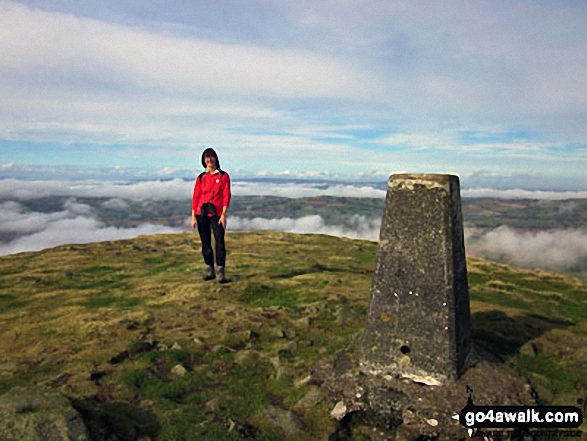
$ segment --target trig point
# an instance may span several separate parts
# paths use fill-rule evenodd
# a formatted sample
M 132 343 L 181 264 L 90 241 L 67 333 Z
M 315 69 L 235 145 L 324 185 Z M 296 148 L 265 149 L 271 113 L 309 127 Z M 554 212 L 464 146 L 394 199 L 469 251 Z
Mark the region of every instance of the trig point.
M 455 380 L 464 371 L 467 357 L 471 350 L 470 316 L 459 180 L 457 176 L 438 174 L 399 174 L 390 176 L 381 229 L 367 325 L 362 346 L 362 371 L 374 374 L 394 374 L 428 384 L 437 385 L 449 380 Z

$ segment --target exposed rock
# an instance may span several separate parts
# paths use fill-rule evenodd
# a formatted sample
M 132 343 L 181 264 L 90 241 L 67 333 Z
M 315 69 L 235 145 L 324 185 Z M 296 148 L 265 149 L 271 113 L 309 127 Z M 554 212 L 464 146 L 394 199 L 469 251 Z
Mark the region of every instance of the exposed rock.
M 205 342 L 201 338 L 197 337 L 193 339 L 194 343 L 196 343 L 196 345 L 201 346 L 205 346 Z
M 220 403 L 220 399 L 219 397 L 215 397 L 204 404 L 208 407 L 213 411 L 217 411 L 219 408 Z
M 361 370 L 360 364 L 356 362 L 357 346 L 347 348 L 322 361 L 317 365 L 313 375 L 329 399 L 334 399 L 339 402 L 332 412 L 332 417 L 339 419 L 341 426 L 339 432 L 349 425 L 358 428 L 366 426 L 377 429 L 377 434 L 386 433 L 380 439 L 414 440 L 433 439 L 445 441 L 459 439 L 467 436 L 465 429 L 450 417 L 460 411 L 467 403 L 469 389 L 473 390 L 473 400 L 476 405 L 535 405 L 536 401 L 531 389 L 525 379 L 518 376 L 500 364 L 487 361 L 488 354 L 482 353 L 482 359 L 474 366 L 470 368 L 457 381 L 447 383 L 441 386 L 429 386 L 392 375 L 365 375 Z
M 10 376 L 17 372 L 18 370 L 18 364 L 15 362 L 2 362 L 4 363 L 0 363 L 0 376 Z
M 277 351 L 279 355 L 294 355 L 297 351 L 297 343 L 294 339 L 293 341 L 289 341 L 278 346 Z
M 295 373 L 293 369 L 289 367 L 285 366 L 280 366 L 276 368 L 276 373 L 274 377 L 276 380 L 285 379 L 293 379 L 295 375 Z
M 306 394 L 295 404 L 294 408 L 313 408 L 322 402 L 324 398 L 323 394 L 317 386 L 311 386 Z
M 337 309 L 336 322 L 339 325 L 344 325 L 352 316 L 352 311 L 350 307 L 345 305 L 346 306 L 341 306 Z
M 272 334 L 279 338 L 285 338 L 286 334 L 285 333 L 282 329 L 276 328 L 271 330 Z
M 339 420 L 339 421 L 342 420 L 347 413 L 347 408 L 344 402 L 339 400 L 330 414 L 332 418 Z
M 293 437 L 303 430 L 304 426 L 303 422 L 298 415 L 293 412 L 274 406 L 270 406 L 262 411 L 262 415 L 269 424 L 282 430 L 286 437 Z
M 182 350 L 182 348 L 179 344 L 178 342 L 174 342 L 170 349 L 173 350 Z
M 182 377 L 186 375 L 187 371 L 180 363 L 172 368 L 171 373 L 172 374 L 176 376 Z
M 15 387 L 0 397 L 0 438 L 4 441 L 22 441 L 69 440 L 84 441 L 90 439 L 88 431 L 80 415 L 73 407 L 68 399 L 60 393 L 53 391 L 33 386 L 27 387 Z
M 302 387 L 306 385 L 311 381 L 312 377 L 312 375 L 307 375 L 307 376 L 297 380 L 294 382 L 294 386 L 297 388 Z
M 307 327 L 311 326 L 314 321 L 315 320 L 311 317 L 307 316 L 299 319 L 295 321 L 296 324 L 301 327 Z
M 261 354 L 257 351 L 253 350 L 243 350 L 235 354 L 234 363 L 238 365 L 244 364 L 247 361 L 253 359 L 259 359 Z
M 523 355 L 531 357 L 536 357 L 536 356 L 538 352 L 536 345 L 532 342 L 528 342 L 526 343 L 520 347 L 519 352 L 522 356 Z
M 211 352 L 216 354 L 219 353 L 226 353 L 230 352 L 229 348 L 223 345 L 216 345 L 211 348 Z
M 248 339 L 252 340 L 256 340 L 259 339 L 260 335 L 255 331 L 253 330 L 249 330 L 247 334 Z

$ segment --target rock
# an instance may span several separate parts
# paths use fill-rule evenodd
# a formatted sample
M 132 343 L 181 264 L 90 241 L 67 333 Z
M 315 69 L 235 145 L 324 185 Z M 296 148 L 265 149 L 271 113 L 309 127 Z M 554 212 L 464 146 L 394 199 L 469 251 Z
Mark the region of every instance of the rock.
M 88 431 L 80 415 L 73 407 L 68 399 L 60 393 L 34 386 L 15 387 L 0 397 L 0 438 L 4 441 L 22 441 L 69 440 L 84 441 L 90 439 Z
M 352 314 L 352 313 L 351 309 L 347 306 L 340 306 L 337 310 L 336 323 L 339 325 L 343 325 L 351 318 Z
M 211 352 L 215 354 L 220 353 L 225 353 L 230 352 L 228 348 L 226 346 L 222 345 L 216 345 L 212 347 Z
M 220 398 L 218 397 L 216 397 L 212 399 L 205 403 L 206 407 L 210 408 L 210 410 L 215 411 L 216 411 L 219 409 L 220 403 Z
M 256 360 L 260 358 L 260 354 L 258 351 L 250 350 L 243 350 L 235 354 L 234 363 L 238 365 L 244 364 L 247 360 L 256 359 Z
M 304 426 L 303 422 L 298 415 L 293 412 L 273 406 L 270 406 L 262 411 L 262 415 L 269 424 L 282 430 L 287 437 L 294 437 L 303 430 Z
M 307 375 L 307 376 L 295 381 L 293 385 L 297 388 L 302 387 L 306 385 L 311 381 L 312 377 L 312 375 Z
M 289 367 L 285 366 L 280 366 L 276 368 L 275 380 L 286 379 L 293 379 L 295 375 L 295 373 L 293 369 Z
M 0 363 L 0 376 L 10 376 L 14 374 L 18 371 L 18 364 L 15 362 L 2 362 L 4 363 Z
M 307 327 L 311 326 L 314 320 L 312 317 L 304 317 L 302 318 L 295 321 L 295 322 L 298 326 L 303 327 Z
M 198 337 L 197 337 L 193 339 L 193 342 L 197 344 L 196 345 L 200 346 L 200 347 L 205 345 L 205 341 Z
M 333 410 L 331 411 L 330 416 L 335 419 L 339 421 L 343 419 L 347 412 L 347 408 L 343 401 L 339 401 L 335 406 Z
M 438 420 L 431 418 L 426 420 L 427 424 L 428 424 L 433 427 L 439 426 L 438 425 Z
M 279 355 L 294 355 L 297 351 L 297 343 L 294 339 L 293 341 L 289 341 L 285 343 L 281 344 L 277 347 L 277 351 Z
M 531 341 L 526 343 L 520 347 L 519 352 L 522 355 L 532 357 L 536 357 L 537 353 L 538 353 L 536 345 Z
M 174 343 L 171 347 L 170 349 L 173 350 L 182 350 L 182 347 L 176 342 L 174 342 Z
M 279 356 L 277 356 L 269 358 L 269 360 L 271 364 L 276 370 L 281 366 L 280 361 L 280 360 Z
M 259 339 L 260 335 L 258 333 L 253 330 L 249 330 L 247 335 L 248 339 L 252 340 L 256 340 Z
M 187 371 L 180 363 L 172 368 L 171 373 L 172 374 L 179 377 L 182 377 L 186 375 Z
M 317 386 L 311 386 L 306 394 L 295 404 L 294 408 L 314 408 L 323 401 L 323 395 L 320 390 Z

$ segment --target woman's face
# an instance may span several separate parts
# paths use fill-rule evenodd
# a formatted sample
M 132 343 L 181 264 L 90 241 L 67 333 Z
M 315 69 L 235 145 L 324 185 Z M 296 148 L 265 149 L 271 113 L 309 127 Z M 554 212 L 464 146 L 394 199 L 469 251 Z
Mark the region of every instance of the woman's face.
M 208 168 L 215 168 L 216 166 L 216 161 L 215 157 L 210 155 L 206 155 L 204 159 L 205 163 Z

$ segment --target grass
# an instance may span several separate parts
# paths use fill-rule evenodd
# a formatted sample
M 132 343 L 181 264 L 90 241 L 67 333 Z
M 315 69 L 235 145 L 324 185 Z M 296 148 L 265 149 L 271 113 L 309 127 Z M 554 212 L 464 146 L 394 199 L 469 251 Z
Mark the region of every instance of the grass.
M 300 308 L 299 299 L 299 294 L 293 290 L 277 286 L 266 285 L 255 283 L 251 283 L 246 286 L 242 293 L 238 298 L 240 301 L 254 307 L 262 307 L 279 306 L 289 308 L 295 310 Z
M 259 440 L 283 440 L 283 434 L 265 421 L 261 411 L 271 405 L 298 412 L 307 424 L 301 438 L 324 439 L 333 431 L 329 402 L 309 411 L 295 406 L 309 389 L 298 382 L 310 374 L 319 360 L 352 344 L 365 325 L 377 243 L 326 236 L 261 232 L 228 234 L 227 276 L 233 281 L 225 286 L 200 280 L 201 256 L 190 234 L 162 235 L 112 242 L 62 247 L 0 258 L 0 363 L 14 363 L 13 371 L 0 375 L 0 394 L 15 385 L 47 382 L 76 400 L 97 433 L 105 420 L 119 439 L 146 436 L 159 440 L 235 440 L 247 437 Z M 587 282 L 552 273 L 521 270 L 472 258 L 468 262 L 473 332 L 477 343 L 499 356 L 505 363 L 541 387 L 543 402 L 562 402 L 586 384 L 587 358 L 583 343 L 587 335 Z M 155 340 L 169 348 L 177 341 L 181 350 L 142 349 Z M 519 349 L 530 343 L 539 348 L 537 356 L 521 355 Z M 188 370 L 183 378 L 170 373 L 178 363 Z M 111 359 L 126 350 L 131 356 L 113 365 Z M 104 372 L 101 381 L 89 381 L 91 372 Z M 68 375 L 64 383 L 51 383 L 64 374 Z

